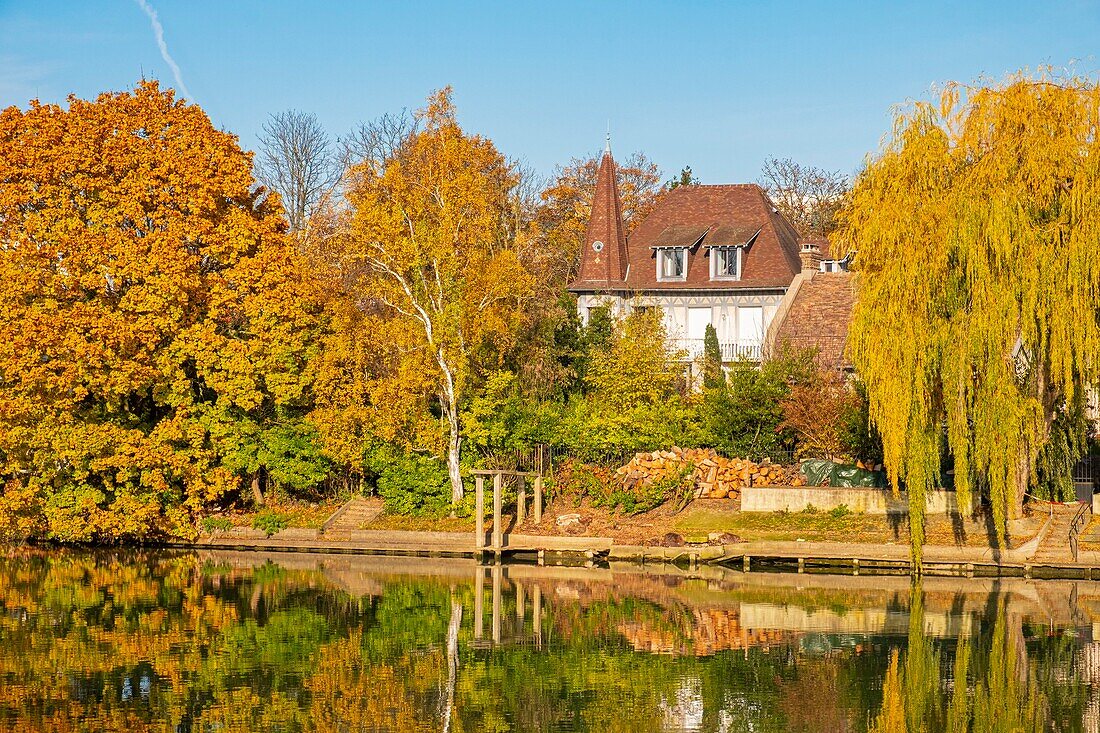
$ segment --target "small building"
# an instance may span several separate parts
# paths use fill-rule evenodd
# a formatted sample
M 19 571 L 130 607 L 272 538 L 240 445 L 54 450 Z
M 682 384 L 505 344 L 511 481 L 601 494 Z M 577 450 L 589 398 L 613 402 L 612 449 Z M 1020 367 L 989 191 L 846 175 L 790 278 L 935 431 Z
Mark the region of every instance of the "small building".
M 740 359 L 761 360 L 780 321 L 802 317 L 804 306 L 793 307 L 787 296 L 797 278 L 801 287 L 818 275 L 848 279 L 846 260 L 829 259 L 827 240 L 801 240 L 793 226 L 779 213 L 760 186 L 753 184 L 680 186 L 663 195 L 651 213 L 627 236 L 624 228 L 614 160 L 608 148 L 601 159 L 591 217 L 585 235 L 578 277 L 568 290 L 577 295 L 579 315 L 585 324 L 592 309 L 606 306 L 617 317 L 636 309 L 660 308 L 671 338 L 693 357 L 701 354 L 707 324 L 715 327 L 725 363 Z M 851 300 L 835 304 L 843 312 L 844 334 L 850 317 Z M 804 341 L 802 328 L 787 334 L 794 341 Z M 814 307 L 822 307 L 821 298 L 813 298 Z M 805 292 L 825 292 L 810 285 Z

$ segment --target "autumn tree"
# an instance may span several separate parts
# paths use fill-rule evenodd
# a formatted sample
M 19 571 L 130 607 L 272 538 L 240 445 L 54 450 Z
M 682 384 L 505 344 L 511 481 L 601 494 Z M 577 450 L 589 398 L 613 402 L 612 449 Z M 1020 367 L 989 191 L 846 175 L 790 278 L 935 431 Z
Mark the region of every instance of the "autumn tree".
M 843 241 L 856 255 L 860 294 L 851 330 L 851 356 L 866 385 L 871 419 L 882 434 L 885 462 L 895 489 L 908 488 L 913 545 L 919 558 L 926 493 L 938 484 L 943 444 L 954 458 L 956 491 L 963 507 L 969 505 L 975 489 L 990 499 L 998 533 L 1003 536 L 1006 517 L 1018 515 L 1040 450 L 1048 442 L 1054 420 L 1100 377 L 1100 326 L 1097 316 L 1100 289 L 1100 142 L 1095 133 L 1100 120 L 1100 87 L 1076 78 L 1018 75 L 997 86 L 970 87 L 951 83 L 936 102 L 919 102 L 896 117 L 892 137 L 857 181 L 844 219 Z
M 779 211 L 803 236 L 824 236 L 836 229 L 838 212 L 850 187 L 848 177 L 842 173 L 804 165 L 790 159 L 767 158 L 764 163 L 759 182 Z
M 687 399 L 687 353 L 675 348 L 670 340 L 660 310 L 638 310 L 617 321 L 603 321 L 611 327 L 607 344 L 598 346 L 595 340 L 588 355 L 584 378 L 586 392 L 570 401 L 562 432 L 564 441 L 574 455 L 589 459 L 617 457 L 625 451 L 654 449 L 694 443 L 694 415 Z M 585 333 L 586 338 L 599 339 L 598 332 Z
M 837 370 L 826 368 L 817 371 L 807 382 L 791 386 L 789 395 L 779 403 L 784 417 L 779 429 L 791 431 L 797 438 L 799 454 L 804 457 L 853 460 L 849 439 L 854 416 L 858 414 L 860 407 L 859 397 Z
M 0 482 L 0 521 L 17 516 L 20 529 L 62 540 L 115 540 L 157 534 L 187 535 L 204 504 L 235 488 L 263 465 L 290 481 L 315 482 L 324 468 L 308 465 L 310 427 L 300 422 L 309 394 L 309 371 L 320 315 L 309 283 L 284 232 L 285 221 L 276 201 L 253 194 L 252 164 L 232 135 L 216 130 L 200 107 L 182 103 L 150 81 L 128 93 L 104 94 L 92 102 L 70 97 L 67 108 L 33 102 L 26 111 L 13 107 L 0 112 Z
M 304 232 L 312 217 L 325 202 L 326 197 L 332 193 L 338 181 L 342 170 L 334 142 L 314 114 L 295 110 L 288 110 L 271 116 L 263 125 L 259 136 L 260 148 L 256 162 L 257 177 L 268 189 L 279 192 L 293 232 Z
M 361 268 L 361 288 L 406 335 L 409 357 L 428 365 L 432 391 L 441 412 L 441 425 L 454 503 L 462 498 L 460 406 L 476 374 L 475 366 L 512 344 L 519 316 L 519 304 L 531 288 L 531 279 L 518 260 L 507 222 L 511 192 L 517 181 L 512 167 L 487 138 L 466 134 L 458 124 L 448 88 L 433 95 L 419 116 L 420 128 L 409 136 L 383 165 L 367 160 L 353 171 L 348 197 L 353 210 L 345 257 L 351 269 Z

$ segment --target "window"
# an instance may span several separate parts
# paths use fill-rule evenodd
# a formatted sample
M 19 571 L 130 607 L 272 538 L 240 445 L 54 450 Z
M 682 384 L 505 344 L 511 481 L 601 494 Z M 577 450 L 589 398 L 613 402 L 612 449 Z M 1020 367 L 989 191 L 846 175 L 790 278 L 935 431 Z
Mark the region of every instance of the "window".
M 847 272 L 848 270 L 846 260 L 822 260 L 820 267 L 821 272 L 832 273 Z
M 686 280 L 686 250 L 682 248 L 666 248 L 658 250 L 658 280 Z
M 739 279 L 740 271 L 740 247 L 715 247 L 710 250 L 711 260 L 711 279 Z

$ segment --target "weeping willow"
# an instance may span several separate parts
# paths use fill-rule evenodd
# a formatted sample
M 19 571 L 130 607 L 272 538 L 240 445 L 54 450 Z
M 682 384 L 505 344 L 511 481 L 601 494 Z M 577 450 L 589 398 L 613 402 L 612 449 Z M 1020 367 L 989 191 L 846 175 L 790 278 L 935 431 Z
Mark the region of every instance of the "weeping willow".
M 1100 278 L 1100 89 L 1094 82 L 1045 74 L 1017 75 L 996 86 L 947 85 L 939 100 L 916 103 L 897 114 L 891 135 L 857 180 L 843 218 L 842 245 L 853 253 L 859 292 L 849 343 L 850 355 L 868 390 L 870 417 L 882 436 L 885 462 L 894 491 L 908 489 L 912 554 L 920 562 L 927 492 L 939 482 L 942 449 L 954 456 L 956 496 L 965 511 L 977 496 L 989 498 L 999 538 L 1003 541 L 1007 518 L 1018 516 L 1041 449 L 1049 442 L 1053 421 L 1098 378 Z
M 944 699 L 941 656 L 925 632 L 922 592 L 919 582 L 913 586 L 908 643 L 904 653 L 894 649 L 883 683 L 883 702 L 880 710 L 868 727 L 869 733 L 927 733 L 935 730 L 953 733 L 1043 733 L 1050 716 L 1049 699 L 1040 687 L 1035 673 L 1029 670 L 1022 636 L 1010 633 L 1008 623 L 1020 623 L 1018 618 L 1009 620 L 1004 599 L 997 602 L 992 612 L 993 628 L 991 636 L 959 641 L 951 677 L 950 694 Z

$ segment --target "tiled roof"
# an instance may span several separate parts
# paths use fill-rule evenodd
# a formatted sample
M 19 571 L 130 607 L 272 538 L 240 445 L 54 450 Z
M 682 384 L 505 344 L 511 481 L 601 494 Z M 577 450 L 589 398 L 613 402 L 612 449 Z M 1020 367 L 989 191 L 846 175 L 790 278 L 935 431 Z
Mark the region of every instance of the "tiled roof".
M 733 185 L 693 185 L 677 187 L 662 196 L 654 209 L 632 232 L 626 246 L 629 266 L 622 284 L 613 288 L 631 291 L 662 290 L 732 290 L 788 287 L 800 268 L 798 236 L 792 226 L 777 212 L 760 187 L 754 184 Z M 657 281 L 655 246 L 665 246 L 675 232 L 680 235 L 689 230 L 706 231 L 701 245 L 688 249 L 686 279 L 677 282 Z M 711 281 L 708 244 L 744 244 L 754 237 L 742 255 L 742 277 L 738 280 Z M 582 261 L 581 278 L 570 287 L 575 291 L 608 288 L 608 283 L 590 276 Z M 690 236 L 676 236 L 676 242 L 685 242 Z M 586 250 L 583 255 L 586 262 L 591 254 Z
M 821 364 L 832 367 L 846 367 L 850 366 L 845 354 L 845 347 L 855 299 L 854 282 L 851 273 L 816 273 L 813 277 L 802 281 L 786 314 L 776 333 L 775 343 L 778 347 L 787 344 L 795 348 L 818 347 Z
M 726 225 L 713 227 L 707 234 L 705 245 L 709 247 L 722 246 L 741 246 L 749 244 L 762 229 L 761 225 L 737 226 L 730 226 Z
M 708 232 L 709 226 L 688 225 L 686 226 L 667 226 L 656 238 L 650 246 L 654 248 L 667 247 L 694 247 Z

